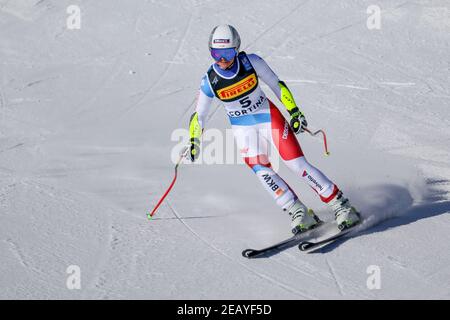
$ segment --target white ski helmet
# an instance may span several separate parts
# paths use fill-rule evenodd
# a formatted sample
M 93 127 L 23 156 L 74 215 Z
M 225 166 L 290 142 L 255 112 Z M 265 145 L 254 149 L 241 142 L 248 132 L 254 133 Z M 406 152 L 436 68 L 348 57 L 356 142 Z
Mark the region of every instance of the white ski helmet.
M 216 48 L 214 49 L 229 48 L 235 48 L 239 53 L 239 49 L 241 42 L 240 37 L 236 29 L 232 25 L 222 24 L 224 25 L 219 25 L 214 28 L 211 33 L 209 39 L 209 49 Z

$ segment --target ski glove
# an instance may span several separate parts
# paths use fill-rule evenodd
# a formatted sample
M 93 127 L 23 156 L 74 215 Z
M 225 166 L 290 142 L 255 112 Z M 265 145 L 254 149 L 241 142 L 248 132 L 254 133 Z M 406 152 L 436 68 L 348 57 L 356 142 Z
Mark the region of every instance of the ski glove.
M 191 138 L 188 155 L 188 158 L 193 162 L 198 159 L 200 152 L 200 140 L 193 138 Z
M 203 130 L 202 129 L 200 124 L 198 120 L 198 113 L 196 112 L 192 114 L 190 121 L 189 129 L 190 135 L 190 145 L 188 146 L 189 150 L 187 157 L 193 162 L 197 159 L 198 159 L 200 152 L 200 138 Z
M 297 110 L 292 110 L 295 111 L 291 113 L 291 116 L 290 125 L 292 129 L 296 134 L 304 132 L 308 124 L 306 120 L 304 115 L 298 109 L 299 108 L 294 108 Z
M 291 116 L 290 125 L 292 129 L 296 134 L 303 131 L 307 126 L 307 122 L 303 114 L 299 109 L 296 104 L 292 94 L 289 89 L 283 81 L 279 81 L 278 83 L 280 90 L 280 99 L 283 104 Z

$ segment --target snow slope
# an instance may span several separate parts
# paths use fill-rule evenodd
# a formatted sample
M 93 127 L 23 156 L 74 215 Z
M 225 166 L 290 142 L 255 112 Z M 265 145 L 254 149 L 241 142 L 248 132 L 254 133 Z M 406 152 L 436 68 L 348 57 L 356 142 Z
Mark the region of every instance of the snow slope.
M 450 298 L 450 215 L 450 75 L 450 4 L 447 0 L 377 1 L 381 11 L 381 30 L 368 30 L 366 9 L 373 1 L 229 1 L 226 7 L 209 0 L 58 1 L 54 0 L 0 0 L 0 299 L 302 299 L 365 299 Z M 320 140 L 304 135 L 298 137 L 309 160 L 335 180 L 367 218 L 358 236 L 337 243 L 320 254 L 302 255 L 295 247 L 269 259 L 245 260 L 240 252 L 247 247 L 262 247 L 289 236 L 289 218 L 276 207 L 249 169 L 240 163 L 232 165 L 181 165 L 178 182 L 152 222 L 145 218 L 173 178 L 172 154 L 178 143 L 170 138 L 175 129 L 186 128 L 201 77 L 211 62 L 206 44 L 211 28 L 220 23 L 234 24 L 241 34 L 243 50 L 260 54 L 290 87 L 313 129 L 322 128 L 327 132 L 332 156 L 324 158 Z M 314 193 L 280 165 L 280 172 L 303 199 L 325 219 L 333 218 Z M 224 132 L 229 125 L 221 106 L 214 107 L 207 127 Z M 81 30 L 66 29 L 67 7 L 74 4 L 81 8 Z M 69 290 L 66 286 L 69 265 L 79 265 L 81 272 L 81 290 Z M 367 289 L 367 267 L 380 266 L 381 289 Z

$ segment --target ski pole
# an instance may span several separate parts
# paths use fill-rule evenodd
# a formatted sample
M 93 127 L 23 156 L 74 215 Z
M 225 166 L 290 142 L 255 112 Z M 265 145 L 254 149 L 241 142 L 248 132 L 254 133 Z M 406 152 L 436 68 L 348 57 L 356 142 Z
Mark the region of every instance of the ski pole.
M 169 187 L 161 198 L 158 202 L 154 209 L 150 212 L 152 213 L 147 213 L 147 216 L 149 220 L 151 220 L 156 211 L 164 200 L 171 190 L 177 178 L 178 165 L 179 166 L 183 158 L 186 156 L 189 149 L 187 146 L 186 149 L 182 151 L 178 160 L 175 166 L 175 170 L 174 168 L 175 173 L 174 177 Z
M 329 153 L 328 149 L 326 135 L 324 131 L 322 130 L 317 130 L 316 132 L 312 133 L 309 129 L 305 128 L 303 129 L 311 135 L 311 136 L 315 136 L 319 133 L 322 133 L 324 142 L 325 151 L 325 155 L 329 156 L 330 155 L 330 151 Z

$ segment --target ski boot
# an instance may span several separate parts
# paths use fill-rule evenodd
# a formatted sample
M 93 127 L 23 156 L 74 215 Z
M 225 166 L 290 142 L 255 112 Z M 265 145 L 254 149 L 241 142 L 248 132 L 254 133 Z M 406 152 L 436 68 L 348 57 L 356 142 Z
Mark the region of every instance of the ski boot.
M 355 208 L 351 206 L 349 200 L 343 196 L 342 192 L 340 190 L 335 197 L 328 203 L 334 212 L 336 221 L 339 229 L 342 230 L 352 227 L 360 222 L 360 215 Z
M 291 230 L 293 234 L 304 232 L 311 229 L 315 227 L 319 224 L 320 220 L 311 209 L 307 209 L 307 208 L 301 201 L 297 199 L 287 210 L 292 220 L 291 224 L 292 230 Z

